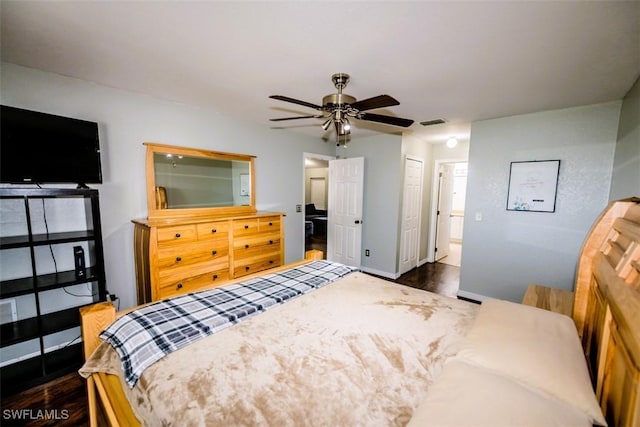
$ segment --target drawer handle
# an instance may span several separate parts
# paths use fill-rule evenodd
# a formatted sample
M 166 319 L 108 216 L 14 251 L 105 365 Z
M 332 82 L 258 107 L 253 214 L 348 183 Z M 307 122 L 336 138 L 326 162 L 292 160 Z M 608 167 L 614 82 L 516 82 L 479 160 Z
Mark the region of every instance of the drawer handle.
M 182 283 L 178 283 L 176 286 L 176 289 L 180 289 L 184 286 L 183 285 Z
M 247 244 L 245 244 L 245 248 L 248 249 L 249 247 L 249 245 Z
M 249 227 L 249 225 L 245 225 L 244 228 L 244 229 L 248 229 Z
M 245 270 L 248 271 L 249 271 L 250 267 L 249 266 L 245 266 Z
M 175 236 L 176 238 L 180 238 L 181 236 L 181 234 L 180 233 L 176 233 Z
M 212 277 L 214 281 L 215 280 L 218 279 L 218 275 L 216 274 L 215 273 Z
M 211 233 L 215 233 L 218 231 L 216 229 L 212 229 L 211 232 Z
M 211 253 L 213 254 L 211 255 L 216 255 L 217 253 L 216 249 L 215 251 L 214 249 Z
M 182 260 L 182 258 L 180 257 L 176 257 L 176 262 L 181 262 Z
M 273 244 L 273 240 L 269 240 L 269 244 Z
M 270 221 L 268 225 L 271 226 L 274 224 L 271 222 Z
M 269 264 L 273 264 L 275 262 L 273 260 L 269 260 Z

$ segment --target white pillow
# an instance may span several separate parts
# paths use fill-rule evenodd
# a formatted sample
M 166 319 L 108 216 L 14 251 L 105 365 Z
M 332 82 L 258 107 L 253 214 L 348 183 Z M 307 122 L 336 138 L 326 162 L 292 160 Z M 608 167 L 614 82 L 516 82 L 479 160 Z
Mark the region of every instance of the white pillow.
M 465 363 L 459 360 L 453 360 L 446 364 L 437 380 L 428 388 L 427 397 L 415 411 L 407 427 L 420 427 L 424 426 L 451 427 L 469 426 L 480 427 L 541 427 L 592 426 L 590 419 L 586 414 L 556 399 L 550 399 L 501 375 L 496 375 L 483 368 Z
M 552 397 L 574 406 L 588 415 L 594 424 L 607 425 L 593 391 L 582 347 L 573 320 L 567 316 L 529 306 L 498 300 L 488 300 L 483 303 L 473 326 L 466 338 L 466 343 L 457 356 L 468 362 L 488 369 L 511 378 L 527 386 L 543 392 Z

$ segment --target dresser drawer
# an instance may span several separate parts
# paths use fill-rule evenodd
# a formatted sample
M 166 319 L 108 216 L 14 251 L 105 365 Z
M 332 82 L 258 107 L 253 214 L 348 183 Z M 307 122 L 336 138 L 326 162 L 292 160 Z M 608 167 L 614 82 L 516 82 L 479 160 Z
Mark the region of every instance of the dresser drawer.
M 160 299 L 167 298 L 176 295 L 183 294 L 215 286 L 217 282 L 220 285 L 229 280 L 229 273 L 228 268 L 223 268 L 223 269 L 211 271 L 201 275 L 193 276 L 172 282 L 166 284 L 160 287 Z
M 234 239 L 239 236 L 241 236 L 258 233 L 259 229 L 259 221 L 256 217 L 251 219 L 237 220 L 233 220 L 232 224 L 233 230 L 233 235 Z
M 179 225 L 181 226 L 163 227 L 157 229 L 157 236 L 159 244 L 165 244 L 168 242 L 172 243 L 179 242 L 191 242 L 197 239 L 196 225 Z
M 267 269 L 279 266 L 281 265 L 281 257 L 279 252 L 276 253 L 262 254 L 235 260 L 234 263 L 234 278 L 240 277 Z
M 255 249 L 264 250 L 280 250 L 280 233 L 267 233 L 265 234 L 260 234 L 253 236 L 248 236 L 234 239 L 233 246 L 234 254 L 242 253 L 243 250 L 251 250 Z
M 279 255 L 280 251 L 279 252 L 280 246 L 278 242 L 277 244 L 269 245 L 251 246 L 247 248 L 246 247 L 238 248 L 234 248 L 234 262 L 245 262 L 245 260 L 250 259 L 257 257 L 271 257 L 274 255 Z
M 227 238 L 219 239 L 199 241 L 185 245 L 181 244 L 166 245 L 160 246 L 157 253 L 158 259 L 157 264 L 159 268 L 175 267 L 191 265 L 197 263 L 217 260 L 228 256 L 229 248 Z
M 228 257 L 221 257 L 221 258 L 211 261 L 196 263 L 189 265 L 182 265 L 162 268 L 158 268 L 158 282 L 160 287 L 163 287 L 172 283 L 181 281 L 193 276 L 198 276 L 213 271 L 228 269 L 229 265 Z
M 270 217 L 259 218 L 259 232 L 279 232 L 281 225 L 281 220 L 280 216 L 276 216 Z
M 197 234 L 198 240 L 215 239 L 228 239 L 229 225 L 229 221 L 218 221 L 214 222 L 197 224 Z

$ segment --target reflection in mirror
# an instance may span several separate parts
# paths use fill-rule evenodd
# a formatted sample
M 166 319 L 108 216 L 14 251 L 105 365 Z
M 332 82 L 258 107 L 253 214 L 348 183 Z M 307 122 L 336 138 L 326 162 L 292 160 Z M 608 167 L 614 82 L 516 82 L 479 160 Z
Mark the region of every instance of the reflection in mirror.
M 179 154 L 155 152 L 153 156 L 156 191 L 156 209 L 173 209 L 240 206 L 249 206 L 251 202 L 250 197 L 250 162 L 246 161 L 219 159 L 191 156 Z
M 144 142 L 147 148 L 145 161 L 146 169 L 148 220 L 155 221 L 168 221 L 187 218 L 209 218 L 213 216 L 228 215 L 251 214 L 255 213 L 255 181 L 254 156 L 242 154 L 219 152 L 200 149 Z

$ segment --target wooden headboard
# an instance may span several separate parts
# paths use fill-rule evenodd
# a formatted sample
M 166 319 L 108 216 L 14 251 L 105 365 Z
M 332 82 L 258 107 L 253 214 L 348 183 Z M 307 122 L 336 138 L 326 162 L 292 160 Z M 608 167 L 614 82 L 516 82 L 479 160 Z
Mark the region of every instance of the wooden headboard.
M 578 265 L 573 315 L 594 380 L 594 386 L 604 414 L 610 426 L 640 426 L 640 198 L 634 198 L 611 203 L 594 224 L 584 243 Z

